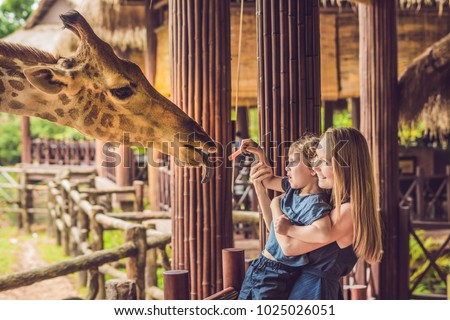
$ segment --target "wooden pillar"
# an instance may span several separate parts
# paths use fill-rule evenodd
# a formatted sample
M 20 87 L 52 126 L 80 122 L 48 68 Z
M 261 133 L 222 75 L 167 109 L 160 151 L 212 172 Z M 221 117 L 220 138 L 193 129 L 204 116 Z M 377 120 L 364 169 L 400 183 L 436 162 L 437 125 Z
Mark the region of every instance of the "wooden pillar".
M 246 107 L 239 107 L 237 108 L 236 121 L 236 132 L 240 132 L 240 137 L 243 139 L 249 138 L 249 125 L 248 112 L 248 108 Z
M 173 101 L 192 118 L 196 120 L 217 143 L 219 149 L 213 160 L 226 161 L 229 150 L 224 150 L 232 138 L 230 113 L 231 97 L 230 54 L 230 27 L 229 0 L 169 0 L 169 22 L 171 38 L 172 93 Z M 224 163 L 216 167 L 214 175 L 209 183 L 201 184 L 201 169 L 182 168 L 173 162 L 172 167 L 174 179 L 173 210 L 173 269 L 189 270 L 191 292 L 190 299 L 202 299 L 222 289 L 222 268 L 221 249 L 232 246 L 231 181 L 231 172 L 230 163 Z
M 367 139 L 372 155 L 376 178 L 380 190 L 379 208 L 383 222 L 384 255 L 378 271 L 374 270 L 380 276 L 376 281 L 376 290 L 380 299 L 399 299 L 399 273 L 398 248 L 398 228 L 399 224 L 398 203 L 398 144 L 397 140 L 398 128 L 397 79 L 397 43 L 396 20 L 396 1 L 386 0 L 377 0 L 371 4 L 359 5 L 360 48 L 361 110 L 361 130 Z
M 21 150 L 21 163 L 29 164 L 32 162 L 31 147 L 32 149 L 31 142 L 30 118 L 28 117 L 22 116 L 21 119 L 21 141 L 22 145 Z
M 100 177 L 105 177 L 107 176 L 106 163 L 106 157 L 105 153 L 103 149 L 105 144 L 103 141 L 96 139 L 95 142 L 95 163 L 97 170 L 97 175 Z
M 260 140 L 265 146 L 266 154 L 273 165 L 275 175 L 284 175 L 284 164 L 287 157 L 288 142 L 296 141 L 304 132 L 320 133 L 320 110 L 321 106 L 320 85 L 320 48 L 319 25 L 319 0 L 306 0 L 302 1 L 292 0 L 277 1 L 273 0 L 257 0 L 257 21 L 258 61 L 259 82 L 258 87 L 258 103 L 260 122 Z M 266 240 L 264 227 L 260 236 L 262 248 Z M 281 142 L 285 143 L 284 147 L 275 149 Z M 260 220 L 260 226 L 265 224 Z
M 360 99 L 358 98 L 352 98 L 351 101 L 351 109 L 352 123 L 352 127 L 358 129 L 359 131 L 360 127 Z
M 150 0 L 146 0 L 145 4 L 146 20 L 146 33 L 147 37 L 145 55 L 145 67 L 146 77 L 153 86 L 155 82 L 157 63 L 157 38 L 155 32 L 155 28 L 157 27 L 156 22 L 157 17 L 154 9 L 150 8 L 151 2 Z M 160 161 L 161 156 L 160 152 L 152 149 L 148 149 L 148 155 L 151 159 L 148 163 L 148 196 L 150 203 L 150 210 L 160 210 L 159 201 L 161 189 L 159 179 L 160 172 L 159 167 L 154 165 Z
M 131 178 L 132 166 L 132 160 L 133 158 L 131 153 L 133 152 L 131 148 L 122 144 L 115 150 L 120 156 L 121 161 L 117 166 L 115 171 L 116 173 L 116 184 L 119 186 L 128 186 L 131 184 L 132 176 Z
M 324 104 L 324 126 L 325 130 L 326 130 L 331 127 L 333 127 L 333 115 L 334 107 L 336 103 L 333 101 L 325 101 Z

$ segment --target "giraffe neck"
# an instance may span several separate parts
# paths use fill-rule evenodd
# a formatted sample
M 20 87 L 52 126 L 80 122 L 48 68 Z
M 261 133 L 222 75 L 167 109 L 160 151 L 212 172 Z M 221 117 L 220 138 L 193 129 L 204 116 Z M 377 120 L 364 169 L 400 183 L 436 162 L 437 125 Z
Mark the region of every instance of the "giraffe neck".
M 26 116 L 33 116 L 42 118 L 65 125 L 68 125 L 63 118 L 55 117 L 55 112 L 64 112 L 60 98 L 56 95 L 48 95 L 34 88 L 27 80 L 24 75 L 23 70 L 29 67 L 36 66 L 51 62 L 49 53 L 47 59 L 36 55 L 29 57 L 20 54 L 10 48 L 20 48 L 22 47 L 0 43 L 0 112 Z

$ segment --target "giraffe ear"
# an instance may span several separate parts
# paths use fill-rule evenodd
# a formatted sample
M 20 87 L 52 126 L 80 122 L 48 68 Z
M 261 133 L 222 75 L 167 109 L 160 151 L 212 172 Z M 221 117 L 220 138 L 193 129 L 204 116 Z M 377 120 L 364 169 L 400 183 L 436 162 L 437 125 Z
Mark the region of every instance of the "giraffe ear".
M 62 71 L 55 68 L 50 67 L 46 66 L 39 66 L 37 67 L 32 67 L 24 69 L 23 71 L 27 79 L 34 87 L 43 92 L 49 94 L 58 94 L 62 90 L 67 87 L 67 82 L 68 76 Z

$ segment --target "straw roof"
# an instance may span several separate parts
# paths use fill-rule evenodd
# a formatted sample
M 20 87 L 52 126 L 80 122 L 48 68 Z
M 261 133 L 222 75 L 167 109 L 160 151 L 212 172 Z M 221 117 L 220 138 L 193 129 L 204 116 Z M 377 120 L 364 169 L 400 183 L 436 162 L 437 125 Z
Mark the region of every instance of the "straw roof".
M 70 0 L 77 3 L 76 9 L 83 15 L 90 24 L 98 36 L 108 43 L 124 52 L 128 50 L 135 50 L 144 51 L 146 40 L 145 7 L 141 6 L 121 5 L 122 1 L 118 0 Z
M 413 123 L 418 120 L 422 120 L 427 128 L 431 129 L 432 132 L 440 131 L 441 133 L 450 131 L 450 34 L 449 34 L 428 48 L 418 57 L 414 61 L 405 71 L 401 76 L 399 81 L 400 97 L 400 120 L 402 124 Z
M 70 54 L 77 48 L 78 40 L 69 30 L 64 30 L 58 15 L 73 8 L 72 4 L 67 0 L 41 0 L 37 9 L 32 14 L 24 26 L 24 27 L 7 36 L 3 40 L 14 43 L 32 46 L 51 53 L 57 56 L 65 56 Z
M 59 15 L 71 9 L 76 9 L 85 17 L 99 37 L 121 51 L 124 52 L 136 50 L 143 51 L 145 47 L 146 36 L 145 21 L 145 10 L 143 6 L 135 6 L 121 5 L 121 0 L 41 0 L 38 7 L 33 13 L 22 28 L 5 38 L 6 41 L 30 45 L 57 55 L 68 55 L 76 49 L 78 44 L 78 40 L 71 31 L 63 30 Z

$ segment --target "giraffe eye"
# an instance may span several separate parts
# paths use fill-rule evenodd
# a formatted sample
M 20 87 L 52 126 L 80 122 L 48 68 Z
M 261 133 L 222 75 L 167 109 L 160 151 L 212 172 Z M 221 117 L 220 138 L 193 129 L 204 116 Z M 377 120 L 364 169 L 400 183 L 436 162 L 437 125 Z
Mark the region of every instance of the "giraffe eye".
M 129 98 L 134 93 L 132 89 L 128 86 L 124 86 L 126 87 L 122 87 L 110 90 L 111 94 L 117 98 L 123 100 Z

